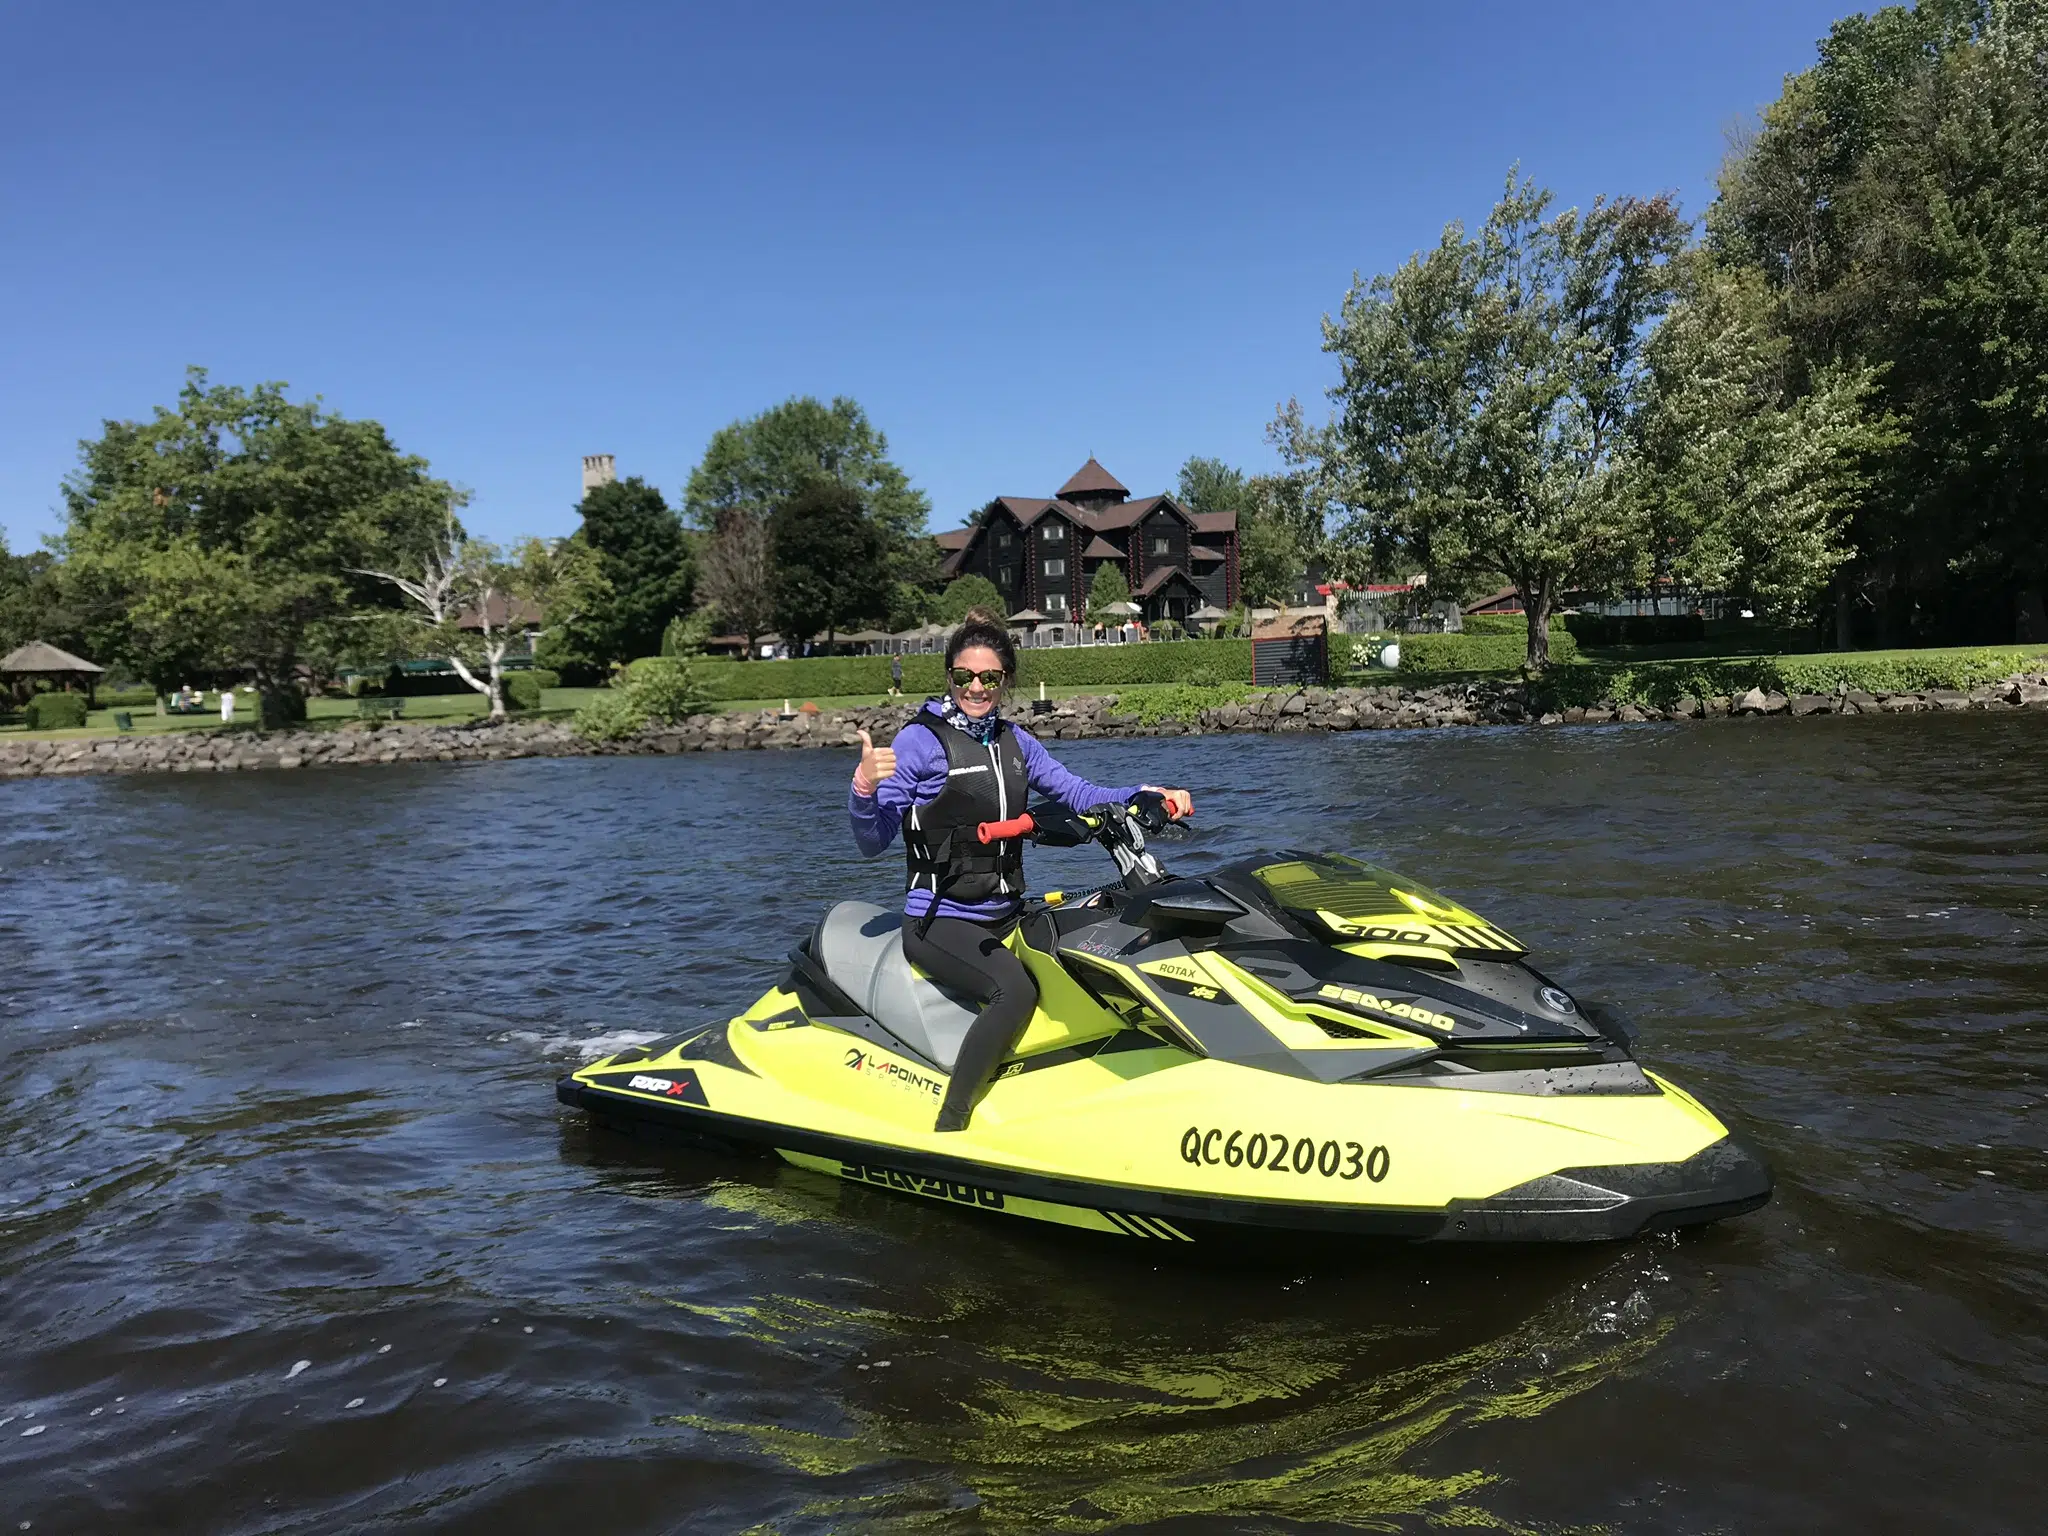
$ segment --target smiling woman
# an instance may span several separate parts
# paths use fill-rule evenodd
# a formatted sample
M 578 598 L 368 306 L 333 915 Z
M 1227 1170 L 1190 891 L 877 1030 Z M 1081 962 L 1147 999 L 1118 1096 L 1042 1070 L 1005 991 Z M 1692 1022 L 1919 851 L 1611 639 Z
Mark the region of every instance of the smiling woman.
M 1006 823 L 1023 812 L 1030 794 L 1047 796 L 1074 811 L 1129 800 L 1149 787 L 1104 788 L 1066 771 L 1033 737 L 1000 716 L 1001 698 L 1016 669 L 1015 647 L 1006 629 L 977 611 L 950 636 L 943 655 L 949 694 L 929 701 L 889 748 L 877 748 L 865 730 L 849 803 L 856 843 L 869 858 L 882 853 L 902 828 L 907 865 L 903 953 L 926 975 L 978 1002 L 981 1010 L 963 1040 L 937 1121 L 939 1131 L 965 1130 L 978 1096 L 1027 1023 L 1038 1000 L 1036 983 L 1005 942 L 1015 926 L 1024 891 L 1021 834 L 991 839 L 975 835 L 982 824 Z M 1193 809 L 1186 791 L 1163 791 L 1180 816 Z

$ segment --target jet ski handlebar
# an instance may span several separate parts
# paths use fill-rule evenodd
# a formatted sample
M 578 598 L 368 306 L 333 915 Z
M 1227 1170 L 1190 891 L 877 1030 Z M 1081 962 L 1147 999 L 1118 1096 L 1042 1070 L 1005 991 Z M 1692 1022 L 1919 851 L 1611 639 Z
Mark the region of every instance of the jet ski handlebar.
M 984 845 L 999 840 L 1029 836 L 1037 829 L 1033 815 L 1026 813 L 1008 820 L 985 822 L 979 824 L 977 830 L 978 839 Z
M 978 823 L 976 836 L 983 845 L 1005 839 L 1025 837 L 1053 846 L 1077 846 L 1082 842 L 1100 839 L 1116 827 L 1119 811 L 1145 831 L 1158 832 L 1176 820 L 1171 802 L 1162 795 L 1148 790 L 1138 795 L 1130 805 L 1106 804 L 1080 813 L 1049 803 L 1010 819 Z

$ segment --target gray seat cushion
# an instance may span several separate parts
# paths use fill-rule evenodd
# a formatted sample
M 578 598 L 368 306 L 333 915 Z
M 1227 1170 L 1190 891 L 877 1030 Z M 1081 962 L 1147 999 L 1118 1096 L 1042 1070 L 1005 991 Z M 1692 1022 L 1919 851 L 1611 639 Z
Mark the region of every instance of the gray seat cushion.
M 901 951 L 902 913 L 864 902 L 841 902 L 827 914 L 818 931 L 814 956 L 834 983 L 874 1019 L 941 1068 L 950 1072 L 966 1030 L 980 1011 L 976 1002 L 942 988 L 914 970 Z

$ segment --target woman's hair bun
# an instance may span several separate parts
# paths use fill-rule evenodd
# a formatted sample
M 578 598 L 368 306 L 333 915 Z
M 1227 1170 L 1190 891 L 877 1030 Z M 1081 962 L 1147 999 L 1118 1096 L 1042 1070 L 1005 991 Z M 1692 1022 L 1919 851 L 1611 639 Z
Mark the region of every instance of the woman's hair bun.
M 950 671 L 961 653 L 971 648 L 985 647 L 995 652 L 1004 670 L 1013 681 L 1018 673 L 1014 642 L 1001 618 L 977 607 L 968 611 L 962 622 L 949 637 L 944 652 L 944 666 Z

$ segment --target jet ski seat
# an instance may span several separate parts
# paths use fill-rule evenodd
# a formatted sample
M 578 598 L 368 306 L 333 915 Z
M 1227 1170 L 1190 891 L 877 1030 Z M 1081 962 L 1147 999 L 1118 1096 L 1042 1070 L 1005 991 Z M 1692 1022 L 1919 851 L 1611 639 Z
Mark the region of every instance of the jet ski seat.
M 970 998 L 943 988 L 916 971 L 902 953 L 903 912 L 850 900 L 835 905 L 819 924 L 812 953 L 832 981 L 869 1015 L 944 1070 L 951 1072 L 963 1037 L 980 1009 Z

